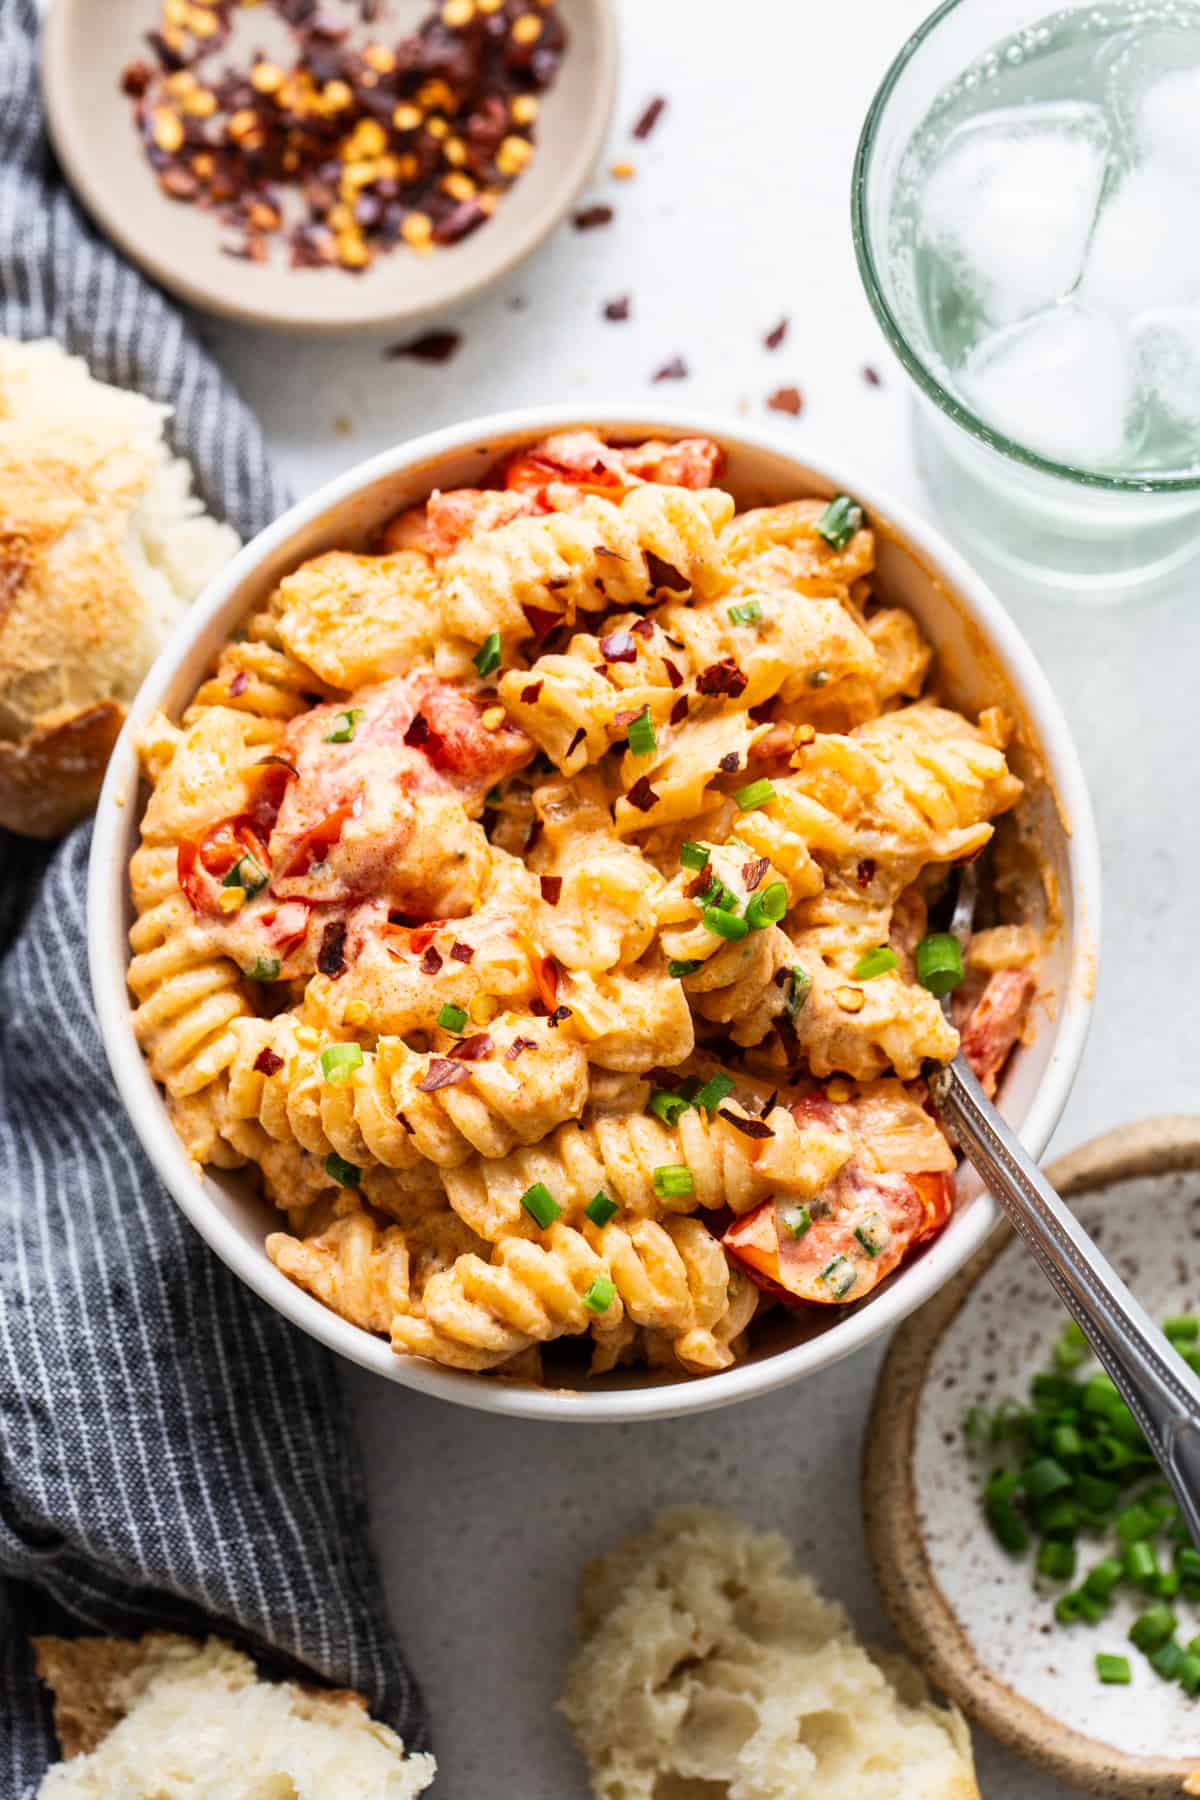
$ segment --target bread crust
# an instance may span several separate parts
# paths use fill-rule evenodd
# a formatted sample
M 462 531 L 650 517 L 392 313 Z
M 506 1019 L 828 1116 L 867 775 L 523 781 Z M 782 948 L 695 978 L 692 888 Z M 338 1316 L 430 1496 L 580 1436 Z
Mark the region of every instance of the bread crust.
M 18 743 L 0 739 L 0 825 L 27 836 L 46 839 L 60 835 L 86 816 L 95 802 L 111 752 L 124 722 L 125 708 L 110 699 L 82 707 L 61 709 L 38 720 L 27 737 Z

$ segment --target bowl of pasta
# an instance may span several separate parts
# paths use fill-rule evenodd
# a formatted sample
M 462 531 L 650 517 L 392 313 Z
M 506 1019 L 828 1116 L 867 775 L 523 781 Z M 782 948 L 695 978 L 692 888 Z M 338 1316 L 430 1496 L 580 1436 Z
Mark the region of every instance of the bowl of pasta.
M 704 1410 L 813 1373 L 896 1323 L 961 1267 L 994 1224 L 995 1208 L 931 1117 L 921 1073 L 962 1047 L 1032 1151 L 1041 1153 L 1063 1106 L 1087 1030 L 1099 904 L 1099 856 L 1086 790 L 1065 723 L 1033 656 L 988 590 L 930 528 L 844 466 L 790 447 L 781 434 L 668 413 L 526 411 L 442 431 L 372 460 L 298 505 L 243 551 L 198 602 L 132 705 L 100 802 L 90 873 L 90 965 L 100 1024 L 123 1102 L 163 1182 L 212 1247 L 263 1298 L 342 1355 L 410 1386 L 473 1406 L 532 1417 L 607 1421 Z M 947 928 L 958 868 L 979 870 L 978 926 L 963 955 Z

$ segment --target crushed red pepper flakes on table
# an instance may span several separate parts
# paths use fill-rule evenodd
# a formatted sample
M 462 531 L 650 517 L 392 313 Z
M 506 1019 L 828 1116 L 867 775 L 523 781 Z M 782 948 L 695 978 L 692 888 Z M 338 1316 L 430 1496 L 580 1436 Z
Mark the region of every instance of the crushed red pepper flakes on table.
M 646 106 L 634 125 L 632 134 L 636 139 L 644 141 L 652 134 L 666 107 L 666 99 L 662 96 L 655 96 Z
M 616 213 L 611 205 L 597 203 L 579 210 L 573 216 L 572 224 L 577 231 L 585 231 L 597 228 L 611 223 Z
M 796 386 L 781 386 L 770 394 L 767 400 L 767 406 L 772 410 L 794 416 L 799 416 L 804 408 L 803 396 Z
M 212 213 L 237 236 L 222 248 L 253 263 L 268 261 L 272 242 L 287 245 L 292 268 L 365 271 L 379 255 L 402 244 L 424 254 L 459 242 L 490 219 L 502 197 L 532 160 L 540 95 L 554 83 L 568 38 L 554 0 L 525 0 L 448 0 L 399 41 L 383 42 L 309 0 L 270 0 L 274 11 L 290 29 L 295 48 L 289 67 L 257 53 L 249 66 L 212 66 L 230 39 L 236 17 L 257 0 L 206 0 L 202 5 L 163 0 L 159 28 L 146 35 L 152 59 L 138 58 L 125 69 L 119 85 L 129 97 L 144 150 L 165 195 Z M 296 221 L 284 197 L 299 199 L 304 215 Z M 364 5 L 359 15 L 368 27 L 376 14 Z
M 862 376 L 867 385 L 878 388 L 883 385 L 882 377 L 877 369 L 870 365 L 863 365 Z
M 652 380 L 656 383 L 672 380 L 680 380 L 688 378 L 690 372 L 686 361 L 680 356 L 674 356 L 665 363 L 654 373 Z
M 605 303 L 603 307 L 603 317 L 610 322 L 625 322 L 631 317 L 631 297 L 626 294 L 615 298 Z
M 389 360 L 408 358 L 428 363 L 443 364 L 456 354 L 462 343 L 462 334 L 456 331 L 443 329 L 429 331 L 409 341 L 389 346 L 384 353 Z
M 764 337 L 764 347 L 769 350 L 778 349 L 784 342 L 789 329 L 789 320 L 787 316 L 783 316 L 771 330 Z

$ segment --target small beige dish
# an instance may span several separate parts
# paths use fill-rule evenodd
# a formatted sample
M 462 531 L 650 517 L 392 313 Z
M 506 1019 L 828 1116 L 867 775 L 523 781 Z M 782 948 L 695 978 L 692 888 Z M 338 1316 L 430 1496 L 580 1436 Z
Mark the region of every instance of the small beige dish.
M 609 0 L 558 0 L 570 40 L 558 74 L 541 107 L 535 157 L 486 225 L 458 244 L 423 256 L 399 246 L 360 275 L 339 269 L 293 270 L 281 245 L 265 265 L 239 260 L 221 247 L 238 234 L 225 231 L 213 215 L 165 197 L 145 156 L 121 82 L 124 69 L 144 51 L 144 34 L 157 23 L 158 0 L 52 1 L 42 40 L 42 84 L 50 132 L 58 157 L 76 193 L 102 230 L 158 283 L 197 307 L 246 323 L 292 331 L 328 333 L 359 328 L 403 328 L 463 301 L 508 273 L 558 225 L 589 177 L 606 135 L 613 106 L 617 60 L 615 24 Z M 404 1 L 378 29 L 394 40 L 430 11 Z M 253 15 L 260 39 L 273 35 L 264 8 Z
M 930 1680 L 976 1721 L 1029 1761 L 1101 1800 L 1168 1800 L 1200 1766 L 1200 1705 L 1157 1676 L 1127 1643 L 1126 1633 L 1140 1605 L 1123 1598 L 1097 1627 L 1056 1625 L 1052 1612 L 1059 1587 L 1034 1587 L 1030 1557 L 1011 1559 L 987 1532 L 979 1507 L 980 1466 L 963 1445 L 962 1422 L 969 1406 L 1026 1398 L 1030 1377 L 1042 1368 L 1065 1315 L 1027 1250 L 1006 1225 L 939 1294 L 898 1332 L 883 1366 L 867 1430 L 863 1477 L 867 1535 L 873 1566 L 894 1624 Z M 1195 1309 L 1200 1301 L 1200 1272 L 1191 1249 L 1200 1232 L 1200 1118 L 1168 1117 L 1116 1129 L 1054 1163 L 1047 1173 L 1154 1317 Z M 1130 1654 L 1135 1676 L 1129 1687 L 1101 1686 L 1093 1658 L 1101 1651 Z

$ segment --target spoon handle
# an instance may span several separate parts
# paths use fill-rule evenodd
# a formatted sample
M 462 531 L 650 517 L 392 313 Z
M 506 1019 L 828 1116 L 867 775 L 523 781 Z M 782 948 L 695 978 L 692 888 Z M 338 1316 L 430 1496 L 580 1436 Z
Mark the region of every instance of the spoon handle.
M 1200 1549 L 1200 1381 L 1165 1338 L 1004 1122 L 960 1053 L 949 1066 L 927 1069 L 926 1079 L 938 1113 L 1026 1243 L 1130 1409 L 1172 1489 L 1194 1542 Z

